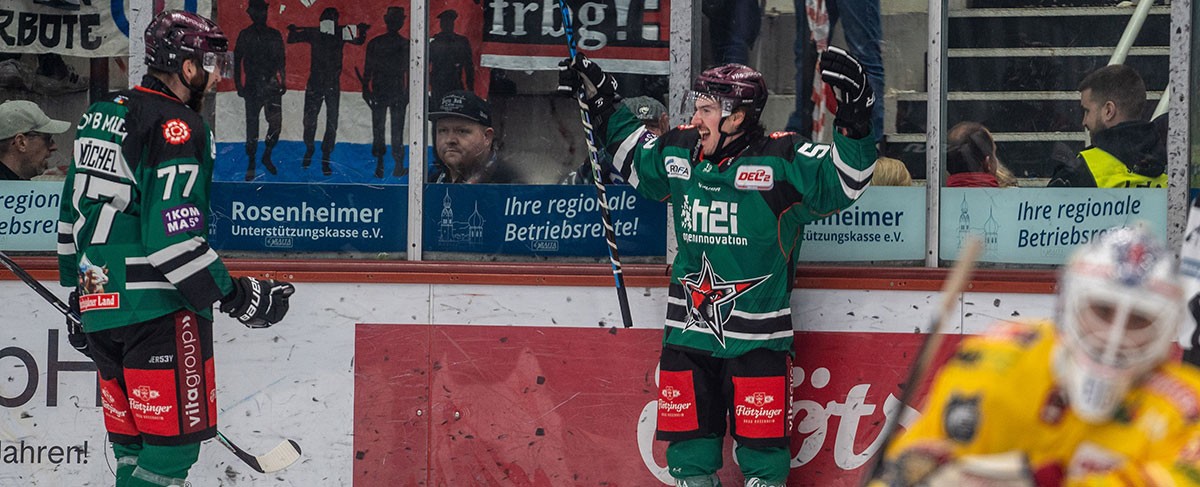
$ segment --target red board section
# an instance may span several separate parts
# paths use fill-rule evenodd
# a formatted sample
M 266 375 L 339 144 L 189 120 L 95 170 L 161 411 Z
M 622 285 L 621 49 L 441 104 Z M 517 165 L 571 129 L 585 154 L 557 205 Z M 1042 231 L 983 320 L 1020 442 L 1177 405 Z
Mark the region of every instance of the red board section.
M 655 375 L 662 331 L 501 326 L 358 325 L 356 332 L 355 385 L 355 485 L 503 485 L 526 486 L 588 485 L 630 486 L 661 485 L 668 479 L 665 469 L 665 443 L 653 441 L 657 392 Z M 856 486 L 861 468 L 878 447 L 874 444 L 885 419 L 899 416 L 895 397 L 924 335 L 867 333 L 798 333 L 792 411 L 792 472 L 787 485 Z M 741 485 L 742 479 L 727 447 L 727 462 L 720 475 L 726 485 Z M 944 359 L 957 337 L 951 336 L 940 355 Z M 893 413 L 883 411 L 891 402 Z

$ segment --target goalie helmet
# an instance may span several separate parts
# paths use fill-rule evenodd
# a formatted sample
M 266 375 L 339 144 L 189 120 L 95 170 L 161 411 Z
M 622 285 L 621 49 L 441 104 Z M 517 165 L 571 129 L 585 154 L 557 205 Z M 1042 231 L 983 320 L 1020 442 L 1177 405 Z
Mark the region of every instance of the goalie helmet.
M 1096 423 L 1110 419 L 1128 391 L 1138 380 L 1165 360 L 1183 314 L 1182 292 L 1175 273 L 1173 256 L 1144 226 L 1113 229 L 1073 253 L 1063 270 L 1060 280 L 1057 320 L 1059 347 L 1055 354 L 1054 365 L 1056 376 L 1064 387 L 1072 409 L 1085 421 Z
M 768 95 L 767 86 L 761 73 L 745 65 L 731 63 L 705 70 L 695 80 L 692 90 L 685 99 L 685 112 L 690 112 L 694 107 L 697 98 L 706 97 L 717 101 L 721 106 L 723 118 L 732 114 L 737 108 L 745 106 L 750 108 L 747 114 L 747 124 L 757 124 L 765 107 Z
M 227 76 L 232 65 L 228 39 L 218 25 L 211 20 L 190 12 L 178 10 L 168 10 L 160 13 L 151 21 L 145 32 L 145 62 L 148 67 L 165 72 L 174 73 L 180 72 L 184 61 L 188 59 L 196 60 L 209 74 L 218 68 L 221 74 Z

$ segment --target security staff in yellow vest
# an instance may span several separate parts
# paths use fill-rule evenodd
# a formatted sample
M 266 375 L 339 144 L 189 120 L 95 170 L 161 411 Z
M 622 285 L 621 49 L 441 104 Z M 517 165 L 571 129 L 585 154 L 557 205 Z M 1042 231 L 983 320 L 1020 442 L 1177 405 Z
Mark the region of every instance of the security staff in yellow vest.
M 1141 114 L 1146 101 L 1145 84 L 1136 71 L 1126 65 L 1110 65 L 1090 73 L 1080 84 L 1083 124 L 1090 134 L 1093 144 L 1080 152 L 1074 160 L 1057 168 L 1049 183 L 1049 187 L 1094 187 L 1105 188 L 1146 187 L 1163 188 L 1167 187 L 1165 143 L 1152 123 L 1141 120 Z

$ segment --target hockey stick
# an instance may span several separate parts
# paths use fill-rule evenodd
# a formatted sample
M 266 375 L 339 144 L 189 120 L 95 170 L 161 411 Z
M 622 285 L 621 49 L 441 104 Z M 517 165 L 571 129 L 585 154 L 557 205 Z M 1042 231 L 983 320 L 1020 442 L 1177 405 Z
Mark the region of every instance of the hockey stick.
M 613 226 L 611 220 L 609 203 L 606 196 L 606 191 L 601 174 L 601 168 L 590 116 L 585 99 L 586 95 L 585 90 L 580 90 L 577 96 L 589 154 L 589 158 L 600 207 L 614 280 L 624 327 L 628 328 L 633 326 L 629 304 Z M 573 60 L 577 54 L 576 41 L 572 25 L 572 13 L 565 0 L 558 0 L 562 13 L 564 31 L 570 56 Z
M 295 462 L 301 455 L 300 446 L 294 440 L 286 439 L 267 453 L 260 455 L 253 455 L 243 450 L 231 441 L 221 432 L 217 430 L 216 439 L 242 461 L 259 473 L 271 473 L 282 470 Z
M 281 470 L 289 466 L 299 458 L 301 453 L 299 445 L 294 440 L 286 439 L 266 454 L 256 456 L 244 451 L 233 443 L 218 430 L 217 439 L 236 456 L 253 469 L 260 473 L 269 473 Z M 0 252 L 0 262 L 34 291 L 76 325 L 80 324 L 79 316 L 72 312 L 68 306 L 3 252 Z
M 983 242 L 978 237 L 971 237 L 966 242 L 956 262 L 944 282 L 941 292 L 941 306 L 939 312 L 932 318 L 929 333 L 923 341 L 906 380 L 901 389 L 898 403 L 901 410 L 910 402 L 932 362 L 944 338 L 943 331 L 949 321 L 959 297 L 966 287 L 968 279 L 983 248 Z M 892 422 L 885 422 L 879 436 L 883 439 L 879 449 L 873 456 L 860 484 L 865 486 L 882 473 L 886 451 L 897 433 L 899 420 Z

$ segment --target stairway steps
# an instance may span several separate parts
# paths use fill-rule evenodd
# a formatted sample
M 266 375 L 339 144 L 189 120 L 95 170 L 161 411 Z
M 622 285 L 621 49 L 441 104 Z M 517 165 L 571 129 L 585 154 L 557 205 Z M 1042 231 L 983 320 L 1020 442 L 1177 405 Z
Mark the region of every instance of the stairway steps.
M 956 48 L 1020 48 L 1044 46 L 1107 48 L 1109 53 L 1119 41 L 1134 9 L 1113 7 L 1101 9 L 1083 8 L 1037 9 L 1037 16 L 1030 16 L 1030 11 L 1025 9 L 991 9 L 951 12 L 947 33 L 947 45 Z M 1153 7 L 1134 43 L 1135 46 L 1170 46 L 1170 24 L 1169 7 Z
M 1088 56 L 1014 58 L 975 57 L 951 57 L 947 59 L 947 88 L 948 92 L 971 91 L 1071 91 L 1077 89 L 1079 81 L 1089 73 L 1107 64 L 1110 55 Z M 1144 79 L 1148 90 L 1161 91 L 1167 86 L 1169 73 L 1169 57 L 1164 55 L 1130 55 L 1125 63 L 1138 71 Z
M 1018 97 L 1013 98 L 971 97 L 962 95 L 977 95 L 982 93 L 952 93 L 946 108 L 947 129 L 962 121 L 973 121 L 985 124 L 993 133 L 1014 132 L 1067 132 L 1082 129 L 1081 120 L 1080 96 L 1078 92 L 1049 92 L 1055 95 L 1046 98 Z M 926 99 L 914 97 L 908 100 L 897 100 L 895 106 L 896 126 L 896 133 L 924 133 L 926 129 Z M 1153 93 L 1148 98 L 1143 115 L 1149 119 L 1162 93 Z M 1012 92 L 1000 92 L 996 95 Z

